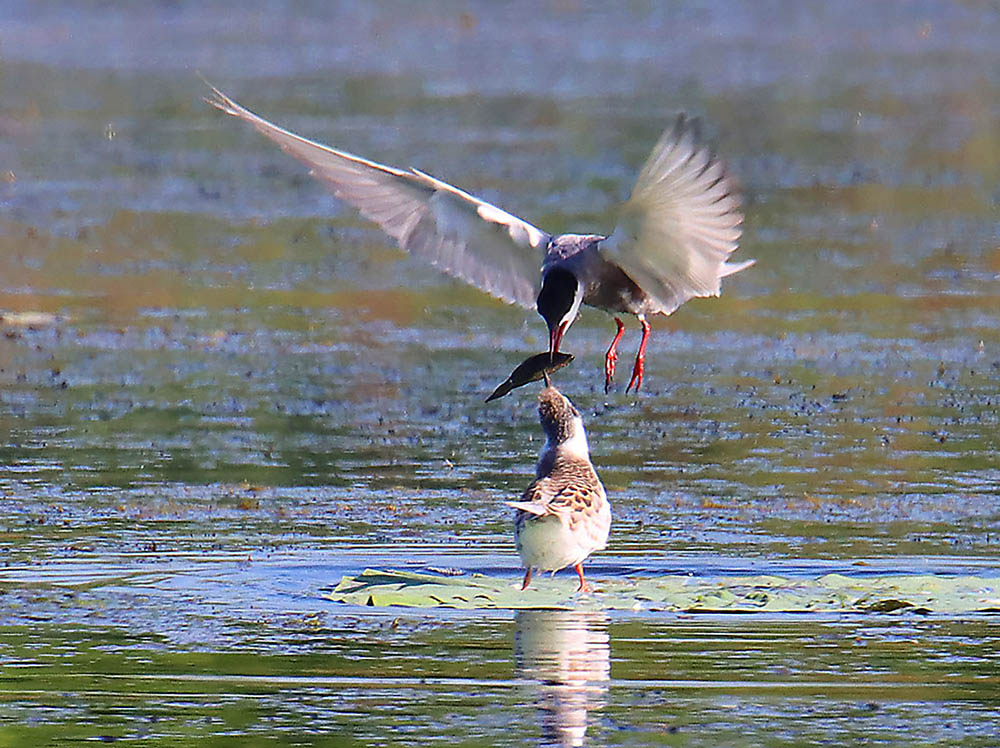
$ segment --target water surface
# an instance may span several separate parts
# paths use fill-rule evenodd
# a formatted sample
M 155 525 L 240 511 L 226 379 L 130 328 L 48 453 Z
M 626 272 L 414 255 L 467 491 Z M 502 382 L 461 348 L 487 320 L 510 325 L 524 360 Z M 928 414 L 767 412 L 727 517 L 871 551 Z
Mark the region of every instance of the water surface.
M 581 409 L 616 518 L 609 550 L 591 563 L 594 576 L 922 573 L 998 577 L 1000 338 L 1000 89 L 1000 17 L 991 3 L 645 4 L 599 8 L 584 4 L 245 3 L 239 13 L 189 2 L 135 2 L 116 7 L 81 0 L 56 4 L 7 2 L 0 13 L 0 493 L 6 511 L 0 525 L 0 744 L 39 746 L 122 739 L 157 744 L 525 744 L 777 745 L 869 742 L 973 746 L 994 744 L 998 708 L 996 616 L 661 617 L 376 611 L 329 604 L 321 592 L 364 567 L 456 568 L 517 579 L 506 501 L 529 482 L 540 438 L 530 386 L 487 406 L 482 401 L 522 359 L 546 345 L 541 319 L 489 299 L 407 258 L 258 135 L 205 105 L 198 72 L 251 108 L 304 134 L 389 163 L 421 167 L 551 230 L 606 231 L 657 135 L 677 110 L 699 115 L 744 185 L 747 220 L 740 254 L 758 265 L 727 281 L 722 298 L 693 301 L 653 328 L 643 395 L 603 394 L 601 361 L 615 326 L 603 312 L 585 312 L 565 340 L 577 359 L 556 381 Z M 639 338 L 633 324 L 621 347 L 623 372 Z

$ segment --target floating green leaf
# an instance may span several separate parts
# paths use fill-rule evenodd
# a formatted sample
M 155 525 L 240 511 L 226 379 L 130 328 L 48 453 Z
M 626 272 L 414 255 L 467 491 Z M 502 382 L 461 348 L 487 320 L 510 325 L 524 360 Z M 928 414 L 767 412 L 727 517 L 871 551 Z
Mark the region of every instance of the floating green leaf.
M 568 579 L 542 579 L 523 592 L 516 580 L 474 574 L 458 577 L 398 571 L 368 569 L 356 577 L 344 577 L 327 598 L 337 602 L 378 607 L 390 606 L 473 609 L 560 609 L 698 612 L 873 612 L 888 613 L 896 611 L 954 613 L 1000 611 L 1000 577 L 914 575 L 870 576 L 825 575 L 817 578 L 787 578 L 775 576 L 718 577 L 709 578 L 678 576 L 620 578 L 592 581 L 592 593 L 576 593 L 576 582 Z

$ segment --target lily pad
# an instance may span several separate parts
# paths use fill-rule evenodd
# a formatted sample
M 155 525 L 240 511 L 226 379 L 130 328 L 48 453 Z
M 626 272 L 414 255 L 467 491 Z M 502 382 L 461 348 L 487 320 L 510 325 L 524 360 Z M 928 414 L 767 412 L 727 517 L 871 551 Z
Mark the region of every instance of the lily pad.
M 776 576 L 717 577 L 708 578 L 683 576 L 629 577 L 591 581 L 593 592 L 576 593 L 576 582 L 568 579 L 541 579 L 522 592 L 518 580 L 475 574 L 459 577 L 391 570 L 368 569 L 355 577 L 344 577 L 327 598 L 336 602 L 377 607 L 393 606 L 427 608 L 485 609 L 552 609 L 666 611 L 691 613 L 738 612 L 800 613 L 805 612 L 882 612 L 960 613 L 1000 611 L 1000 577 L 913 575 L 863 577 L 829 574 L 816 578 L 788 578 Z

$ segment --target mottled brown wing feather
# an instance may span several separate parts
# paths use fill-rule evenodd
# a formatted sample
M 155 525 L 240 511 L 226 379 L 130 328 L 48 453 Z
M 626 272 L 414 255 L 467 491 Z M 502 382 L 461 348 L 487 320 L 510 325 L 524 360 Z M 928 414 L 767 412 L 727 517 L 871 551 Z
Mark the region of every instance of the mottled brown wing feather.
M 544 505 L 549 515 L 580 511 L 584 512 L 600 503 L 604 496 L 603 488 L 590 465 L 582 464 L 563 464 L 555 477 L 549 476 L 538 479 L 532 483 L 522 496 L 521 501 Z

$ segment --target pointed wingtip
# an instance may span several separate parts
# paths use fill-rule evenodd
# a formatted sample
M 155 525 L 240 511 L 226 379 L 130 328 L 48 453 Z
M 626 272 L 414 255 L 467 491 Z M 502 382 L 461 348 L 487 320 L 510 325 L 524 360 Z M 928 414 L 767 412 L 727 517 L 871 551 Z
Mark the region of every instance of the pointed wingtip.
M 727 277 L 746 269 L 756 264 L 756 259 L 750 259 L 737 263 L 731 263 L 727 262 L 722 265 L 720 269 L 721 271 L 719 277 Z
M 202 81 L 211 91 L 211 95 L 202 97 L 205 102 L 218 109 L 228 114 L 235 116 L 240 116 L 245 109 L 240 105 L 207 80 L 200 72 L 196 72 L 198 76 Z

